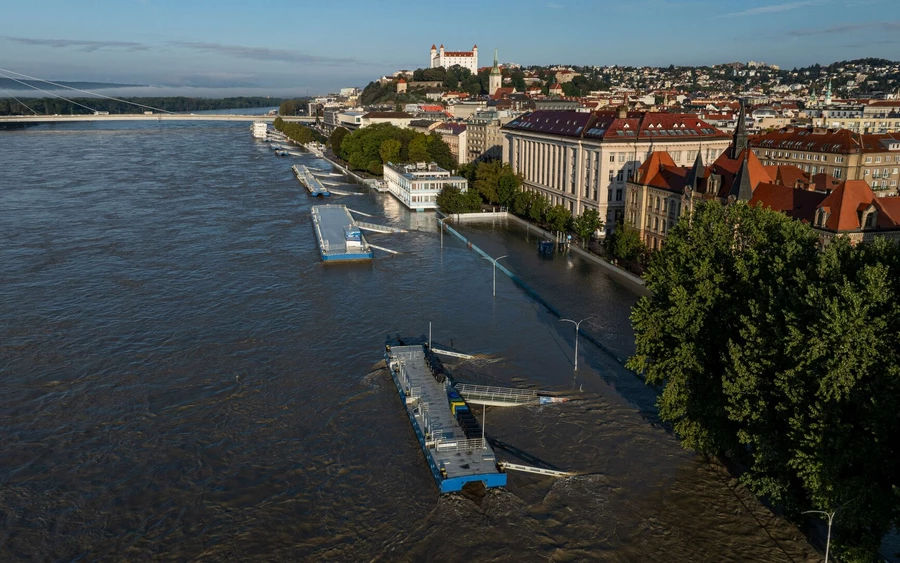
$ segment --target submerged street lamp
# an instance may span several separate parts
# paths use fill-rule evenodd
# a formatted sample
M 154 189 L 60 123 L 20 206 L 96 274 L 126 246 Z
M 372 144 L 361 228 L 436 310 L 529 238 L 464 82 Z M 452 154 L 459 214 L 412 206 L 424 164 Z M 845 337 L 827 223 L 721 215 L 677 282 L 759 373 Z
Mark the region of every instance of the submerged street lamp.
M 577 371 L 578 367 L 578 337 L 580 325 L 583 321 L 591 318 L 590 316 L 576 322 L 576 321 L 569 319 L 560 319 L 560 322 L 569 322 L 575 325 L 575 339 L 574 370 Z
M 496 295 L 496 270 L 497 262 L 502 259 L 508 257 L 508 255 L 504 255 L 492 260 L 493 266 L 493 289 L 492 293 L 495 298 Z

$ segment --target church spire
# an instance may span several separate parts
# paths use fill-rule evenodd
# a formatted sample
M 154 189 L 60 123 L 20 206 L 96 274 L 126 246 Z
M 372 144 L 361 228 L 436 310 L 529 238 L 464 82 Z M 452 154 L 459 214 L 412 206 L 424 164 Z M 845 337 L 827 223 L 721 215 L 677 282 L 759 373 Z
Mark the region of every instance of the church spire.
M 736 160 L 740 155 L 742 151 L 748 147 L 748 136 L 745 117 L 745 108 L 743 98 L 739 102 L 740 106 L 739 113 L 733 139 L 730 156 L 732 160 Z
M 495 47 L 494 60 L 493 67 L 491 71 L 491 74 L 500 74 L 499 64 L 498 61 L 498 51 Z
M 699 183 L 699 180 L 703 178 L 705 173 L 705 169 L 702 158 L 702 150 L 698 150 L 698 152 L 693 166 L 686 178 L 686 186 L 691 188 L 694 191 L 696 191 Z M 653 138 L 651 136 L 651 143 Z
M 751 181 L 749 169 L 749 154 L 745 154 L 742 160 L 741 165 L 734 177 L 732 185 L 728 196 L 733 196 L 736 201 L 749 201 L 753 195 L 753 187 Z
M 833 100 L 832 93 L 831 78 L 829 78 L 827 83 L 827 87 L 825 95 L 825 105 L 831 105 Z

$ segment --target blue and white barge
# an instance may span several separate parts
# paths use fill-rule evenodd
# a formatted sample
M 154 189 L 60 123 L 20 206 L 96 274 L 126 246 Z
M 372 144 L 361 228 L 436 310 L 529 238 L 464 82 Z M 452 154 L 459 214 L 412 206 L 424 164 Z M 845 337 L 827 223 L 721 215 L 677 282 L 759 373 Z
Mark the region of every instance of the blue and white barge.
M 460 491 L 465 483 L 482 482 L 486 488 L 501 487 L 507 485 L 507 475 L 501 468 L 492 449 L 484 438 L 482 429 L 475 419 L 467 404 L 457 392 L 433 355 L 427 353 L 425 346 L 386 346 L 386 362 L 425 458 L 441 493 Z
M 329 204 L 313 206 L 311 212 L 317 242 L 322 260 L 326 262 L 371 260 L 373 256 L 372 250 L 353 218 L 345 206 Z
M 310 194 L 315 197 L 327 197 L 331 195 L 329 190 L 312 174 L 306 166 L 300 165 L 293 165 L 292 169 L 295 175 L 302 185 L 307 188 Z

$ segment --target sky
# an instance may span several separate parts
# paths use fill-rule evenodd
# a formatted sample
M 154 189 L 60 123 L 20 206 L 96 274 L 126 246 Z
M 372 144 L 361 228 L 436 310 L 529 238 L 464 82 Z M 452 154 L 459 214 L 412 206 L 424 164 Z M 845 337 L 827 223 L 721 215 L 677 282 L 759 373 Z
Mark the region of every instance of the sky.
M 479 45 L 479 66 L 489 66 L 497 47 L 501 61 L 523 64 L 624 65 L 636 66 L 699 65 L 753 60 L 793 67 L 866 57 L 900 60 L 900 11 L 896 0 L 595 0 L 488 0 L 440 3 L 403 0 L 354 0 L 267 2 L 224 0 L 85 0 L 5 2 L 0 19 L 0 76 L 31 76 L 56 81 L 93 81 L 152 85 L 152 92 L 128 91 L 133 94 L 228 96 L 233 95 L 293 95 L 322 94 L 351 86 L 363 87 L 380 76 L 397 70 L 428 67 L 430 45 L 443 43 L 448 50 L 467 50 Z

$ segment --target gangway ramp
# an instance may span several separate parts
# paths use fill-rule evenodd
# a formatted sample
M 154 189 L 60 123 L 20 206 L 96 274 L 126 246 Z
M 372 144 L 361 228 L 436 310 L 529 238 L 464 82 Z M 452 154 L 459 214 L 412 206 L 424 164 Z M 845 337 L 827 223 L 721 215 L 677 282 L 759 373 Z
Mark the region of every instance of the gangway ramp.
M 457 383 L 454 387 L 466 401 L 472 404 L 506 407 L 535 404 L 539 404 L 541 392 L 535 390 L 508 388 Z
M 548 469 L 505 462 L 500 461 L 498 465 L 505 470 L 510 470 L 556 477 L 563 477 L 575 475 L 575 473 Z
M 356 214 L 361 215 L 367 217 L 373 218 L 376 216 L 371 214 L 356 210 L 348 208 L 346 209 L 353 214 Z
M 474 359 L 476 356 L 446 350 L 435 348 L 430 348 L 433 353 L 438 354 L 465 359 Z
M 359 229 L 373 232 L 384 233 L 403 233 L 408 232 L 403 229 L 375 224 L 366 222 L 356 221 L 356 225 L 357 225 Z

